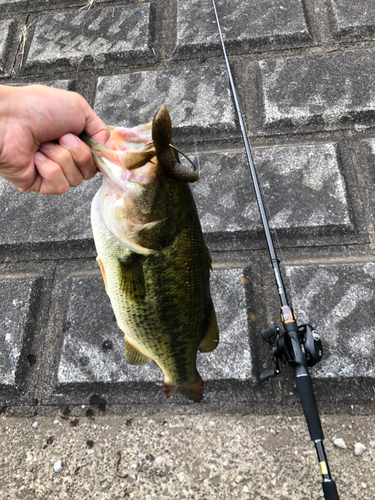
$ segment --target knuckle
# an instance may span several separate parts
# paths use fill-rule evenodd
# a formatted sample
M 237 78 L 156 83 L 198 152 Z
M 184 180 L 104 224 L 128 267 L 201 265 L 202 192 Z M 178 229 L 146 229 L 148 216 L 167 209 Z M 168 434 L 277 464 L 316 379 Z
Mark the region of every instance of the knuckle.
M 72 156 L 69 150 L 63 147 L 56 147 L 56 150 L 54 156 L 54 161 L 55 161 L 60 164 L 66 164 L 71 162 L 72 160 Z
M 51 178 L 56 176 L 60 174 L 61 170 L 61 168 L 59 164 L 52 161 L 48 164 L 48 174 Z
M 96 172 L 88 171 L 90 172 L 86 172 L 86 174 L 84 178 L 84 180 L 89 180 L 93 178 L 96 174 Z
M 81 164 L 89 164 L 92 160 L 92 156 L 90 150 L 86 147 L 84 148 L 80 148 L 78 158 L 76 158 L 76 162 L 78 162 Z
M 66 193 L 69 189 L 70 186 L 69 186 L 68 182 L 60 183 L 55 187 L 56 194 L 60 195 Z
M 70 186 L 72 187 L 76 187 L 80 185 L 83 179 L 83 177 L 81 174 L 80 176 L 76 176 L 71 182 L 70 180 Z

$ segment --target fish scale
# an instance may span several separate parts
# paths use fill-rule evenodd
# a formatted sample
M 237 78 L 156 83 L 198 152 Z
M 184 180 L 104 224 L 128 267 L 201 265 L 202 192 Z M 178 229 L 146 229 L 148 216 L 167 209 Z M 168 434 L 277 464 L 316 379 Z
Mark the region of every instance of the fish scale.
M 119 326 L 125 335 L 125 350 L 128 363 L 142 365 L 153 359 L 164 373 L 163 389 L 166 397 L 179 392 L 194 401 L 201 401 L 203 392 L 203 382 L 196 368 L 197 351 L 210 352 L 218 346 L 218 332 L 215 312 L 210 294 L 209 281 L 211 259 L 205 245 L 195 204 L 188 183 L 197 180 L 197 174 L 177 163 L 176 155 L 169 145 L 171 134 L 171 124 L 168 112 L 163 105 L 155 115 L 152 125 L 152 136 L 154 140 L 154 158 L 149 162 L 151 154 L 144 125 L 138 150 L 134 146 L 134 138 L 137 134 L 137 127 L 130 129 L 116 129 L 116 148 L 112 156 L 110 150 L 85 138 L 92 150 L 94 158 L 105 179 L 101 188 L 93 200 L 91 213 L 94 238 L 104 282 Z M 121 148 L 126 149 L 126 135 L 132 135 L 133 167 L 129 150 L 122 156 Z M 125 137 L 122 145 L 119 137 Z

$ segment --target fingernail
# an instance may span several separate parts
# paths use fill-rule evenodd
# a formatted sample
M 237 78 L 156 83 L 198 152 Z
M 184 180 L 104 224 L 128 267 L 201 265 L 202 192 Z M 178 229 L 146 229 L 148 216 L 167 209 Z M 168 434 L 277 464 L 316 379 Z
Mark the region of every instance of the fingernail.
M 56 145 L 55 143 L 51 142 L 45 142 L 47 143 L 42 143 L 40 146 L 41 149 L 49 149 Z
M 46 158 L 46 156 L 39 151 L 37 151 L 34 156 L 34 159 L 38 161 L 44 161 Z
M 78 142 L 76 136 L 70 133 L 62 136 L 59 140 L 60 144 L 67 147 L 74 147 L 77 143 Z

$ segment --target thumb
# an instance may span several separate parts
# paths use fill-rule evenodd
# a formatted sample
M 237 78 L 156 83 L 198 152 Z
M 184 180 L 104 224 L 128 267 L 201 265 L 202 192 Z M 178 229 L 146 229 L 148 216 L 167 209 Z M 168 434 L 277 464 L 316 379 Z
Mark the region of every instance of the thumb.
M 105 145 L 108 140 L 110 136 L 110 133 L 108 129 L 104 130 L 103 130 L 91 136 L 93 140 L 100 144 Z

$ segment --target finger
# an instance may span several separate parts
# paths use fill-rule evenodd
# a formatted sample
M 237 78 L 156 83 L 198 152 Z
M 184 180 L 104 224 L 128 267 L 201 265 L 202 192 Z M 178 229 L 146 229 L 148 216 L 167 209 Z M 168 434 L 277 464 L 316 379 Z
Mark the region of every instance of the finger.
M 110 132 L 105 124 L 92 109 L 85 100 L 83 104 L 86 117 L 86 122 L 84 130 L 91 137 L 97 142 L 101 144 L 105 145 L 110 136 Z
M 63 172 L 69 183 L 70 187 L 75 187 L 79 185 L 83 180 L 83 176 L 80 170 L 75 163 L 73 158 L 69 150 L 64 147 L 53 143 L 49 142 L 41 144 L 40 149 L 43 154 L 50 159 L 56 163 L 62 168 Z
M 79 139 L 76 135 L 70 133 L 62 136 L 59 140 L 60 145 L 67 149 L 72 157 L 75 164 L 80 171 L 83 177 L 83 179 L 88 180 L 95 176 L 97 172 L 97 167 L 95 166 L 93 158 L 89 147 Z
M 93 135 L 92 138 L 93 140 L 102 145 L 105 145 L 108 140 L 110 136 L 110 133 L 108 129 L 107 129 Z
M 38 189 L 39 194 L 62 194 L 68 191 L 69 187 L 69 183 L 60 165 L 48 158 L 42 153 L 39 151 L 35 153 L 34 158 L 35 165 L 42 180 Z

